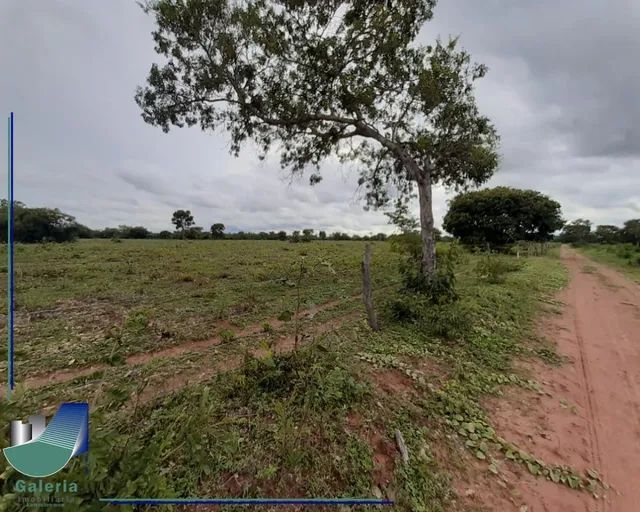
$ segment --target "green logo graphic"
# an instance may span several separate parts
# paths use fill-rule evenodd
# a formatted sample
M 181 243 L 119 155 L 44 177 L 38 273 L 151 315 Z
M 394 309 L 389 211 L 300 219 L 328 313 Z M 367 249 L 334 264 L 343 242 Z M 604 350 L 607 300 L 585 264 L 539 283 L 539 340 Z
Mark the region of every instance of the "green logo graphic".
M 72 457 L 88 452 L 88 421 L 89 415 L 87 403 L 63 403 L 47 426 L 44 416 L 38 415 L 29 417 L 28 423 L 23 423 L 18 420 L 11 422 L 11 446 L 3 450 L 5 456 L 10 465 L 24 475 L 37 478 L 42 478 L 55 474 L 65 467 Z

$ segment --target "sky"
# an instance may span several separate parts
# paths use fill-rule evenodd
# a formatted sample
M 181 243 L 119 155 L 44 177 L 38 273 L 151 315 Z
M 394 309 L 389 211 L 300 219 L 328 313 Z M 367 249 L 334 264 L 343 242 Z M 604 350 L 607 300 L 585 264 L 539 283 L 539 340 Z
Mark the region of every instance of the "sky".
M 0 104 L 3 115 L 15 112 L 15 198 L 31 206 L 57 207 L 93 228 L 121 225 L 143 225 L 155 231 L 171 228 L 171 213 L 178 208 L 191 209 L 197 225 L 207 228 L 214 222 L 223 222 L 229 231 L 265 231 L 310 228 L 363 234 L 392 231 L 383 212 L 365 211 L 353 168 L 329 162 L 322 166 L 323 182 L 311 188 L 307 178 L 292 180 L 280 167 L 277 153 L 260 162 L 251 147 L 245 147 L 238 159 L 229 154 L 229 138 L 225 132 L 204 133 L 197 127 L 171 130 L 168 134 L 144 123 L 133 98 L 136 86 L 144 84 L 151 63 L 158 61 L 151 37 L 153 22 L 133 0 L 3 0 L 0 4 L 0 65 Z M 418 38 L 424 43 L 455 35 L 476 61 L 489 65 L 489 74 L 477 84 L 476 96 L 481 111 L 492 119 L 501 137 L 501 165 L 487 186 L 503 185 L 537 189 L 562 203 L 564 219 L 588 218 L 596 224 L 620 224 L 629 218 L 640 218 L 640 2 L 635 0 L 440 0 L 433 20 L 425 25 Z M 455 192 L 438 187 L 434 192 L 434 213 L 438 227 Z

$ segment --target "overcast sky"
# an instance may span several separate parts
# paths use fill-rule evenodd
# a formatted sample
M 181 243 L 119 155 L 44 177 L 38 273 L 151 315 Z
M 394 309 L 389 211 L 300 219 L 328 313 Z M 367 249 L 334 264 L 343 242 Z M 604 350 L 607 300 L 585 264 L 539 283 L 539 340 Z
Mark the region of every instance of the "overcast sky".
M 3 116 L 14 110 L 16 121 L 15 164 L 15 197 L 29 205 L 58 207 L 93 228 L 125 224 L 146 226 L 155 230 L 170 228 L 171 213 L 178 208 L 192 209 L 197 224 L 207 228 L 214 222 L 224 222 L 229 230 L 292 230 L 306 227 L 364 233 L 391 230 L 381 212 L 363 212 L 353 170 L 330 164 L 323 166 L 324 181 L 312 188 L 306 179 L 291 183 L 279 168 L 277 156 L 260 163 L 248 146 L 237 159 L 229 155 L 226 133 L 203 133 L 197 128 L 174 129 L 168 134 L 143 122 L 133 98 L 136 85 L 142 85 L 155 55 L 150 34 L 154 24 L 132 0 L 3 0 L 0 4 L 0 103 Z M 440 0 L 433 19 L 420 34 L 423 42 L 455 34 L 476 60 L 489 65 L 489 74 L 478 84 L 477 97 L 481 110 L 492 118 L 501 136 L 502 164 L 489 186 L 504 185 L 538 189 L 561 202 L 566 220 L 585 217 L 597 223 L 619 224 L 640 214 L 640 1 L 628 0 Z M 434 194 L 436 222 L 439 226 L 452 193 L 438 188 Z

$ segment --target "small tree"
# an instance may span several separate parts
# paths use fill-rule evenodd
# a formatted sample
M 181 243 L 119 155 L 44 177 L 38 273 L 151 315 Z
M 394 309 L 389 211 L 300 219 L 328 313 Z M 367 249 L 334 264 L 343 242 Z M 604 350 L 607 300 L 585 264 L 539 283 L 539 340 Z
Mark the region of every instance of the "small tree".
M 473 64 L 467 52 L 459 50 L 456 39 L 425 46 L 415 43 L 422 25 L 432 18 L 435 0 L 343 0 L 321 1 L 265 0 L 148 0 L 143 8 L 155 17 L 154 41 L 164 63 L 152 65 L 145 87 L 137 90 L 136 99 L 145 121 L 168 131 L 169 127 L 200 124 L 203 130 L 227 129 L 231 135 L 231 150 L 236 156 L 245 140 L 254 139 L 264 156 L 274 144 L 281 148 L 281 165 L 297 174 L 313 166 L 310 183 L 318 183 L 320 164 L 333 154 L 345 161 L 357 161 L 361 170 L 360 182 L 366 189 L 367 203 L 374 207 L 383 207 L 396 192 L 406 202 L 417 189 L 422 247 L 421 270 L 425 277 L 432 276 L 436 269 L 432 191 L 433 183 L 459 187 L 486 182 L 497 168 L 497 135 L 490 121 L 479 113 L 473 93 L 473 83 L 486 74 L 486 66 Z
M 286 232 L 281 230 L 277 234 L 277 239 L 281 241 L 286 241 L 287 237 L 287 233 Z
M 225 225 L 221 223 L 214 223 L 211 227 L 211 235 L 213 239 L 220 239 L 224 238 Z
M 312 229 L 304 229 L 303 232 L 302 241 L 305 242 L 309 242 L 314 239 L 314 230 Z
M 445 216 L 443 224 L 444 229 L 461 240 L 463 244 L 483 246 L 487 245 L 503 247 L 518 241 L 528 241 L 543 242 L 551 239 L 554 232 L 562 227 L 561 208 L 559 203 L 536 191 L 502 187 L 460 194 L 451 201 L 449 210 Z
M 191 227 L 194 223 L 194 218 L 189 210 L 178 210 L 173 213 L 171 221 L 175 226 L 177 231 L 178 229 L 181 233 L 181 238 L 184 238 L 185 230 Z
M 327 236 L 326 231 L 322 230 L 318 232 L 318 238 L 321 240 L 326 240 L 327 238 Z
M 301 242 L 300 241 L 300 231 L 298 230 L 294 230 L 292 233 L 290 240 L 290 242 L 295 243 Z

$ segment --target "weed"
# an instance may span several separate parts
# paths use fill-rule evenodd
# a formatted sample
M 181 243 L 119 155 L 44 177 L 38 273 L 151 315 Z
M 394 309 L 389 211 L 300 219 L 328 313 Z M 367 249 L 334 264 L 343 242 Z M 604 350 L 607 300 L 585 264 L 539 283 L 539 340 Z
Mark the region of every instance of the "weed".
M 132 311 L 127 317 L 124 324 L 124 329 L 134 334 L 139 335 L 147 331 L 148 330 L 150 321 L 149 317 L 150 313 L 146 310 L 138 310 L 136 311 Z
M 236 334 L 232 331 L 228 329 L 224 329 L 219 332 L 218 335 L 221 340 L 222 343 L 228 343 L 233 342 L 236 338 Z

